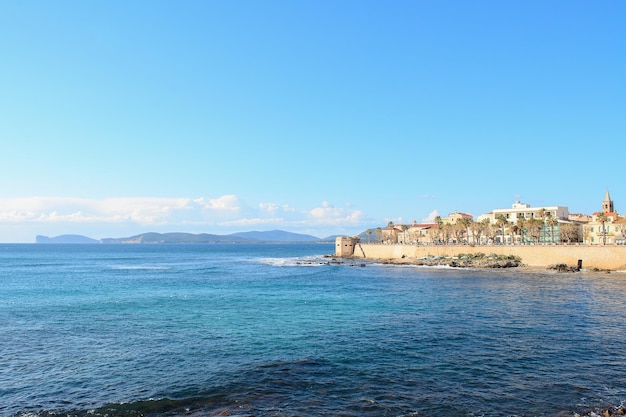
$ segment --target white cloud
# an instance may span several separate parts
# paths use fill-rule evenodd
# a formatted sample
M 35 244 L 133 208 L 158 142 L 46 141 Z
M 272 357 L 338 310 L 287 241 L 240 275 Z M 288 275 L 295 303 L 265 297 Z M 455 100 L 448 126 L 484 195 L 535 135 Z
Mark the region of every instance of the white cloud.
M 363 213 L 358 210 L 349 210 L 342 208 L 337 208 L 325 201 L 323 201 L 321 206 L 310 210 L 308 214 L 310 219 L 317 224 L 334 225 L 346 224 L 353 225 L 358 225 L 363 218 Z
M 296 232 L 304 232 L 321 236 L 341 233 L 363 227 L 364 217 L 363 213 L 348 206 L 336 207 L 326 201 L 311 209 L 298 209 L 283 203 L 260 203 L 253 207 L 243 204 L 236 195 L 226 195 L 215 198 L 181 198 L 125 197 L 98 199 L 51 197 L 10 198 L 0 199 L 0 225 L 3 225 L 4 235 L 0 234 L 0 241 L 16 241 L 6 234 L 8 230 L 21 230 L 19 241 L 29 240 L 26 234 L 78 233 L 97 237 L 110 237 L 110 233 L 125 234 L 136 234 L 148 231 L 181 231 L 219 233 L 231 233 L 252 226 L 264 226 L 268 229 L 281 229 Z
M 194 200 L 194 202 L 205 209 L 214 210 L 237 211 L 241 210 L 240 203 L 238 197 L 234 195 L 225 195 L 221 197 L 209 199 L 201 198 Z
M 260 202 L 259 207 L 262 211 L 273 212 L 279 211 L 288 212 L 293 212 L 296 210 L 287 204 L 271 203 L 261 203 Z
M 422 219 L 422 223 L 433 223 L 435 218 L 438 216 L 440 216 L 439 211 L 436 209 L 435 208 L 428 216 L 428 217 Z
M 237 220 L 222 222 L 219 223 L 220 226 L 228 226 L 226 227 L 235 226 L 241 226 L 264 225 L 269 225 L 282 224 L 285 220 L 282 218 L 242 218 Z
M 194 222 L 199 222 L 209 213 L 230 213 L 239 211 L 238 200 L 236 196 L 224 196 L 216 199 L 164 198 L 109 198 L 100 200 L 71 198 L 47 197 L 38 197 L 11 199 L 0 199 L 0 222 L 33 222 L 50 223 L 54 222 L 81 223 L 113 223 L 130 222 L 145 225 L 156 225 L 165 224 L 170 222 L 179 223 L 184 219 Z

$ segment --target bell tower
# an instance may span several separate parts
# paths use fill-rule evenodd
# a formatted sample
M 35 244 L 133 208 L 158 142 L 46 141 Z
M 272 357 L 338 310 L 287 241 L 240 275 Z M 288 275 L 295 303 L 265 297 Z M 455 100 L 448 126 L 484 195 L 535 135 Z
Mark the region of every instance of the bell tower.
M 614 206 L 613 202 L 610 197 L 608 189 L 607 188 L 605 197 L 602 203 L 602 212 L 605 214 L 614 212 Z

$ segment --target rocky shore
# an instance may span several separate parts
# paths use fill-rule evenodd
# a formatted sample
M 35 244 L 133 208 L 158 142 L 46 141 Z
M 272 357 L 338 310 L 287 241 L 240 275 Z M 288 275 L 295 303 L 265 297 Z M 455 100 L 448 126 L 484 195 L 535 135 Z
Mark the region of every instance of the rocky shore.
M 383 261 L 383 263 L 390 264 L 407 264 L 423 266 L 446 266 L 460 268 L 513 268 L 523 266 L 521 258 L 511 255 L 505 255 L 491 254 L 487 255 L 483 253 L 473 253 L 471 254 L 460 254 L 457 256 L 448 257 L 440 256 L 432 256 L 420 258 L 410 258 L 406 257 L 398 259 Z
M 436 256 L 431 256 L 420 258 L 403 257 L 398 259 L 384 259 L 376 260 L 377 263 L 397 265 L 438 266 L 446 266 L 460 268 L 512 268 L 524 266 L 519 257 L 511 255 L 502 255 L 494 254 L 486 255 L 483 253 L 475 253 L 473 254 L 461 254 L 452 257 Z M 341 260 L 334 256 L 330 255 L 326 257 L 333 259 L 326 264 L 341 264 L 348 263 L 353 266 L 364 266 L 367 264 L 360 262 L 356 262 L 360 258 L 340 258 Z

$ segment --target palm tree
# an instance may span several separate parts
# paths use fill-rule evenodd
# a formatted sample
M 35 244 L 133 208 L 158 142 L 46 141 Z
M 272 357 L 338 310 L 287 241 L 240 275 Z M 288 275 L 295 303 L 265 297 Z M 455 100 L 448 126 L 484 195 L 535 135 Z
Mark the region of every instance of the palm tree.
M 541 208 L 538 213 L 541 220 L 543 224 L 543 226 L 541 230 L 542 231 L 543 239 L 542 239 L 545 244 L 545 220 L 548 214 L 546 209 L 545 208 Z
M 463 235 L 465 234 L 465 227 L 460 221 L 456 221 L 454 225 L 451 225 L 452 233 L 453 234 L 455 238 L 456 244 L 461 244 L 462 242 Z
M 441 216 L 436 216 L 434 219 L 435 224 L 436 222 L 438 233 L 437 231 L 437 235 L 438 239 L 441 239 L 441 235 L 443 223 L 443 218 L 442 220 Z
M 485 231 L 486 227 L 484 222 L 482 220 L 481 222 L 472 221 L 471 220 L 470 227 L 472 234 L 472 239 L 475 245 L 476 244 L 480 244 L 480 238 L 483 232 Z M 489 220 L 487 219 L 483 219 L 487 221 Z
M 470 232 L 470 227 L 472 223 L 472 219 L 465 217 L 461 218 L 456 221 L 463 227 L 464 231 L 467 235 L 467 241 L 466 239 L 467 244 L 469 244 Z
M 526 222 L 526 226 L 529 233 L 536 243 L 539 242 L 543 225 L 543 224 L 542 220 L 533 217 L 533 218 L 528 219 Z
M 378 241 L 380 243 L 382 240 L 383 233 L 382 232 L 382 228 L 378 227 L 375 229 L 375 233 Z
M 514 223 L 510 223 L 509 226 L 509 230 L 512 236 L 512 244 L 515 244 L 515 236 L 519 229 L 517 225 Z
M 524 232 L 525 230 L 526 220 L 522 215 L 518 215 L 516 222 L 516 223 L 520 237 L 521 243 L 524 244 Z
M 488 244 L 490 240 L 492 244 L 496 242 L 496 231 L 495 224 L 493 225 L 491 224 L 491 220 L 487 219 L 483 219 L 482 221 L 485 225 L 485 235 L 487 235 L 487 242 Z
M 370 237 L 372 234 L 372 229 L 367 229 L 365 232 L 366 236 L 367 234 L 368 239 L 368 243 L 370 243 Z
M 502 239 L 501 243 L 504 244 L 505 242 L 505 229 L 508 224 L 508 220 L 504 214 L 501 214 L 496 217 L 496 226 L 502 229 Z

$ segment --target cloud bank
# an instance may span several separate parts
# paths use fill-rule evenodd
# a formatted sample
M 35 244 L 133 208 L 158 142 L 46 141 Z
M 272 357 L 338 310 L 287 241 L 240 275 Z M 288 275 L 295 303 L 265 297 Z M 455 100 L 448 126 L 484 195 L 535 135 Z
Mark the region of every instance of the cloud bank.
M 318 207 L 298 209 L 287 204 L 272 202 L 263 202 L 253 206 L 245 203 L 235 195 L 225 195 L 214 198 L 183 198 L 127 197 L 96 199 L 53 197 L 0 198 L 0 226 L 11 227 L 38 227 L 38 234 L 45 234 L 46 230 L 65 230 L 69 233 L 90 234 L 89 230 L 124 230 L 141 232 L 161 230 L 218 233 L 228 233 L 250 230 L 253 226 L 262 229 L 279 229 L 312 234 L 321 237 L 351 229 L 358 230 L 365 219 L 361 211 L 343 207 L 336 207 L 328 202 L 322 202 Z

